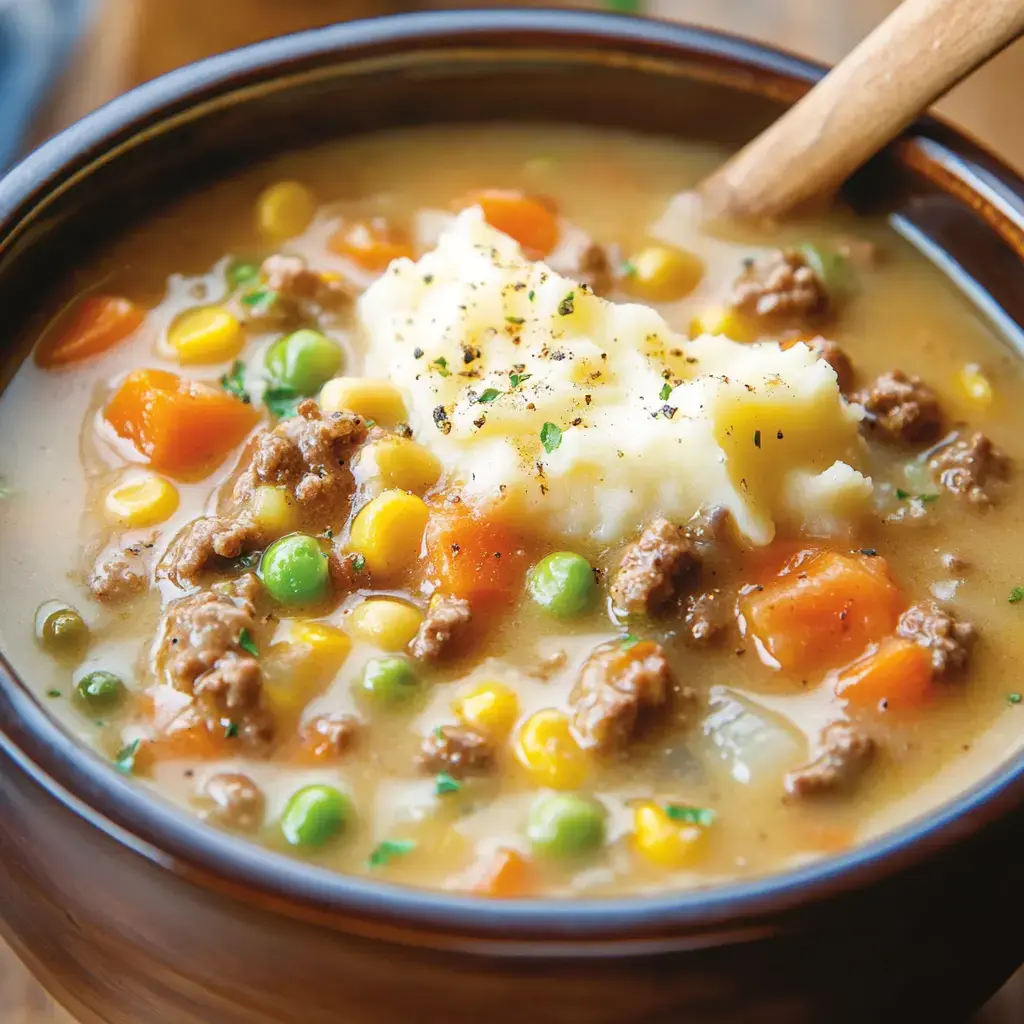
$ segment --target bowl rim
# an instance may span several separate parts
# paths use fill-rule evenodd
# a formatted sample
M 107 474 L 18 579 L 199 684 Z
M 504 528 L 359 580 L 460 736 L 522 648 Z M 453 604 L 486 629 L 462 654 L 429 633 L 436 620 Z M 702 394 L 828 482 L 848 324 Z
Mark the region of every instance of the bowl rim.
M 0 747 L 12 763 L 76 815 L 157 866 L 201 886 L 284 915 L 413 944 L 455 947 L 491 939 L 488 950 L 513 955 L 617 954 L 696 947 L 773 932 L 792 913 L 811 909 L 914 868 L 1024 804 L 1024 751 L 1008 759 L 966 791 L 926 813 L 843 854 L 773 874 L 696 889 L 634 896 L 492 901 L 444 890 L 425 890 L 329 871 L 214 829 L 150 789 L 127 780 L 77 740 L 42 706 L 0 651 L 0 697 L 10 708 L 11 722 L 0 733 Z M 439 49 L 456 39 L 469 46 L 497 42 L 514 49 L 514 34 L 553 42 L 568 35 L 627 52 L 723 59 L 779 78 L 801 92 L 823 72 L 823 66 L 734 35 L 677 23 L 582 11 L 530 9 L 414 13 L 339 24 L 257 43 L 185 66 L 141 86 L 94 111 L 29 154 L 0 181 L 0 251 L 47 192 L 139 126 L 246 82 L 279 79 L 304 62 L 340 61 L 376 48 Z M 1014 198 L 1024 197 L 1024 181 L 971 139 L 931 118 L 923 118 L 904 133 L 985 157 Z

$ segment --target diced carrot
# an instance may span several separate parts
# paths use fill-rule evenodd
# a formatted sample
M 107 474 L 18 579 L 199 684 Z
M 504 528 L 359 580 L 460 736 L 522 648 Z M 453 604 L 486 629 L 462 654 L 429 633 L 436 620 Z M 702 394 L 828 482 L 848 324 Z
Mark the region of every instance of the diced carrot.
M 855 830 L 847 826 L 832 824 L 816 823 L 811 825 L 805 825 L 800 834 L 803 843 L 809 848 L 822 853 L 838 853 L 854 845 L 856 838 Z
M 494 607 L 511 602 L 522 589 L 529 560 L 523 537 L 510 526 L 495 517 L 474 514 L 463 505 L 438 507 L 431 513 L 425 536 L 430 574 L 441 592 L 466 599 L 476 608 Z
M 193 719 L 184 724 L 141 742 L 135 757 L 134 768 L 136 774 L 148 774 L 157 763 L 169 760 L 214 760 L 228 756 L 227 744 L 231 742 L 223 732 L 213 733 L 202 720 Z
M 81 300 L 70 315 L 65 324 L 53 333 L 36 352 L 35 361 L 40 367 L 53 368 L 70 364 L 104 352 L 125 339 L 139 327 L 145 318 L 146 311 L 126 298 L 107 295 L 91 295 Z
M 242 441 L 259 420 L 259 414 L 253 407 L 222 391 L 180 377 L 167 371 L 147 369 L 134 372 L 127 377 L 104 410 L 103 416 L 120 437 L 130 440 L 154 467 L 172 474 L 192 474 L 218 463 Z
M 798 671 L 839 665 L 854 659 L 871 643 L 882 639 L 894 629 L 901 607 L 899 591 L 890 578 L 887 563 L 877 556 L 843 554 L 821 549 L 807 549 L 790 560 L 775 579 L 741 597 L 740 608 L 748 631 L 782 668 Z
M 502 848 L 498 850 L 490 863 L 486 867 L 480 881 L 472 888 L 476 894 L 497 898 L 515 898 L 524 896 L 531 890 L 533 879 L 532 865 L 526 858 L 515 850 Z
M 466 206 L 479 205 L 487 223 L 516 240 L 531 257 L 545 257 L 556 245 L 559 233 L 556 213 L 540 199 L 526 195 L 518 191 L 489 189 L 471 193 L 461 205 Z
M 916 707 L 925 702 L 931 690 L 933 675 L 930 653 L 922 645 L 900 637 L 889 637 L 837 674 L 835 683 L 838 696 L 857 708 L 879 708 L 884 700 L 887 710 L 896 711 Z
M 402 233 L 388 225 L 382 218 L 375 218 L 369 221 L 357 221 L 340 227 L 328 241 L 328 248 L 336 254 L 350 259 L 365 269 L 371 271 L 383 271 L 394 260 L 402 257 L 414 258 L 413 247 Z

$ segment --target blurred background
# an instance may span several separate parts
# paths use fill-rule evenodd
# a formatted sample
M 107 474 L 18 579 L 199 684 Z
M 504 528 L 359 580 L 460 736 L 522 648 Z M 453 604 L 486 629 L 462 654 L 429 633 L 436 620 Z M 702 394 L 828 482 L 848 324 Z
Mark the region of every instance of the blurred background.
M 897 5 L 899 0 L 555 0 L 517 3 L 461 2 L 456 0 L 0 0 L 0 172 L 24 151 L 120 93 L 180 65 L 257 40 L 341 21 L 406 11 L 476 7 L 573 7 L 641 14 L 702 25 L 752 37 L 830 64 L 838 60 Z M 1024 170 L 1024 135 L 1015 103 L 1024 77 L 1023 42 L 1000 56 L 949 95 L 937 109 L 990 147 L 1019 170 Z M 46 995 L 0 942 L 0 1024 L 75 1024 Z M 970 1024 L 1018 1024 L 1024 1020 L 1024 974 L 1020 974 Z

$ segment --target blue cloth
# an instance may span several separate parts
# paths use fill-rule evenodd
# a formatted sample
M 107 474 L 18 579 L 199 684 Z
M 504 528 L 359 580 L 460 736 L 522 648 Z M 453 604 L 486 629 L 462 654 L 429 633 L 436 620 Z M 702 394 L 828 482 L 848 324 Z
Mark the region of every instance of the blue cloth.
M 64 66 L 76 41 L 86 26 L 93 7 L 93 0 L 0 0 L 0 173 L 16 159 L 31 120 Z

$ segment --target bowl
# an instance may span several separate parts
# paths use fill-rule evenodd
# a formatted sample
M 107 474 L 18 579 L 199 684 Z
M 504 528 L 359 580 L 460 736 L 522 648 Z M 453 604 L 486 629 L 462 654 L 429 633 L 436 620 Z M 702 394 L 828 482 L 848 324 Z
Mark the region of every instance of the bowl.
M 136 1021 L 152 1024 L 239 1024 L 420 1021 L 723 1022 L 956 1019 L 981 1003 L 1024 960 L 1024 856 L 1024 759 L 1017 758 L 937 812 L 841 856 L 774 876 L 702 890 L 627 899 L 489 902 L 335 875 L 214 831 L 122 776 L 64 732 L 5 663 L 0 665 L 0 894 L 4 935 L 48 988 L 83 1022 Z M 575 121 L 740 144 L 777 116 L 822 73 L 822 68 L 740 39 L 676 25 L 591 14 L 538 11 L 430 14 L 354 23 L 266 42 L 179 70 L 114 101 L 43 146 L 0 181 L 0 304 L 6 319 L 3 385 L 21 355 L 14 342 L 54 279 L 126 223 L 203 179 L 284 147 L 379 128 L 444 121 Z M 1016 343 L 1024 320 L 1024 183 L 979 147 L 944 125 L 925 118 L 851 181 L 847 196 L 853 205 L 886 213 Z

